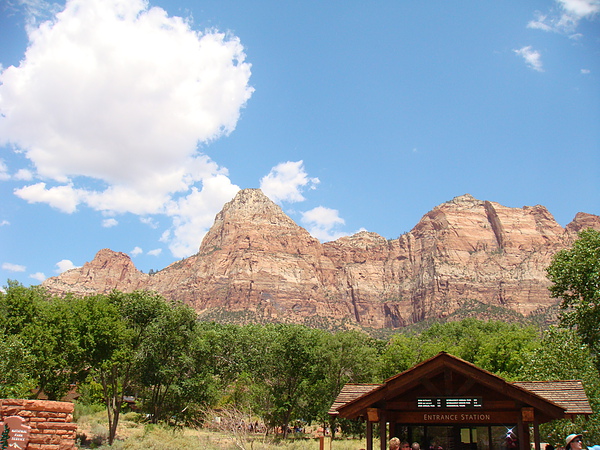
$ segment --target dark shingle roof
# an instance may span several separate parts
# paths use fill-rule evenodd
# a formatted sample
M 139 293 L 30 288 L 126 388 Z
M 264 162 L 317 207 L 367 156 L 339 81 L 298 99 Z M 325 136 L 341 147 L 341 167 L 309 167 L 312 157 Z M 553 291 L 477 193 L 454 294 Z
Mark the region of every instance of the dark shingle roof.
M 562 381 L 525 381 L 511 383 L 517 386 L 533 393 L 566 409 L 565 414 L 570 415 L 591 415 L 593 412 L 580 380 L 564 380 Z M 336 415 L 339 407 L 375 390 L 384 385 L 378 384 L 346 384 L 342 389 L 329 410 L 329 414 Z
M 331 415 L 337 415 L 337 408 L 349 402 L 382 386 L 381 384 L 346 384 L 342 389 L 336 398 L 330 409 L 328 413 Z
M 523 388 L 560 406 L 566 409 L 565 414 L 570 415 L 588 415 L 593 413 L 581 381 L 579 380 L 568 380 L 564 381 L 532 381 L 514 382 L 513 384 L 519 387 Z

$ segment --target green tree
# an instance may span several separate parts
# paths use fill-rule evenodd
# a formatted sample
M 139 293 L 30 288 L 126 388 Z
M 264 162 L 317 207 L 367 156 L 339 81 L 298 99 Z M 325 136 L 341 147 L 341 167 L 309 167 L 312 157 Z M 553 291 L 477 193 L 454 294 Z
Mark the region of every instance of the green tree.
M 513 380 L 517 377 L 523 366 L 529 364 L 527 354 L 540 346 L 540 332 L 534 327 L 530 326 L 524 327 L 520 325 L 494 321 L 485 324 L 482 328 L 482 335 L 487 337 L 480 341 L 480 346 L 472 362 L 480 367 L 508 380 Z
M 31 367 L 32 357 L 17 335 L 6 335 L 0 332 L 0 398 L 29 398 L 31 391 L 35 386 L 35 382 L 31 376 Z
M 584 343 L 588 345 L 596 360 L 596 366 L 600 372 L 600 232 L 592 229 L 587 229 L 579 233 L 578 238 L 570 248 L 557 252 L 547 270 L 548 277 L 552 284 L 549 289 L 553 297 L 562 299 L 561 306 L 562 311 L 561 323 L 576 330 Z
M 384 380 L 404 371 L 416 364 L 420 359 L 419 350 L 421 342 L 420 337 L 415 335 L 399 334 L 395 334 L 390 339 L 388 344 L 379 359 L 378 376 L 379 380 Z
M 356 331 L 342 331 L 334 334 L 326 333 L 321 334 L 320 344 L 316 350 L 317 361 L 315 367 L 314 380 L 307 388 L 312 401 L 308 404 L 306 420 L 315 418 L 325 424 L 329 421 L 333 434 L 337 425 L 327 413 L 331 405 L 343 387 L 347 383 L 369 383 L 374 381 L 378 367 L 378 360 L 379 354 L 376 341 L 364 333 Z
M 260 402 L 262 415 L 270 426 L 282 428 L 285 439 L 291 419 L 301 418 L 308 410 L 308 405 L 312 400 L 308 394 L 310 383 L 314 380 L 315 366 L 317 362 L 316 348 L 319 342 L 319 331 L 300 325 L 284 325 L 280 324 L 268 327 L 273 333 L 273 339 L 270 341 L 265 365 L 260 371 L 253 374 L 258 383 L 257 393 L 260 395 L 255 399 Z
M 59 400 L 69 389 L 71 385 L 83 379 L 85 370 L 83 350 L 80 345 L 75 315 L 72 313 L 74 300 L 69 297 L 65 298 L 56 297 L 40 303 L 38 315 L 35 320 L 24 328 L 21 335 L 34 358 L 33 370 L 38 381 L 38 392 L 43 391 L 50 400 Z
M 470 318 L 459 321 L 434 324 L 420 334 L 410 335 L 398 334 L 393 336 L 380 359 L 380 377 L 384 379 L 395 375 L 443 351 L 463 359 L 505 378 L 512 378 L 526 362 L 524 355 L 529 351 L 539 345 L 539 331 L 534 327 L 495 321 L 486 321 Z
M 61 398 L 68 390 L 71 384 L 79 380 L 82 369 L 82 351 L 78 344 L 77 331 L 71 309 L 71 298 L 52 297 L 40 286 L 25 287 L 18 283 L 9 280 L 8 285 L 0 296 L 0 313 L 3 319 L 0 323 L 0 332 L 8 336 L 16 336 L 27 353 L 27 366 L 20 366 L 28 371 L 25 375 L 34 382 L 32 387 L 37 388 L 36 396 L 43 390 L 52 401 Z
M 135 291 L 131 293 L 123 293 L 114 291 L 106 296 L 95 296 L 83 305 L 91 309 L 96 314 L 93 319 L 83 324 L 85 333 L 86 353 L 90 355 L 89 363 L 93 378 L 101 385 L 109 423 L 109 434 L 108 439 L 110 446 L 114 441 L 125 395 L 133 395 L 133 385 L 137 375 L 137 364 L 141 358 L 144 342 L 150 336 L 153 322 L 163 315 L 168 307 L 164 299 L 156 293 L 143 291 Z M 93 350 L 93 345 L 99 345 L 98 352 Z M 95 324 L 99 324 L 98 329 Z
M 525 362 L 524 355 L 527 351 L 537 346 L 539 341 L 539 333 L 537 328 L 499 321 L 485 321 L 469 318 L 461 321 L 435 324 L 421 334 L 419 338 L 421 344 L 417 347 L 420 358 L 416 363 L 431 357 L 442 351 L 445 351 L 475 364 L 502 377 L 510 379 L 517 373 Z
M 486 340 L 496 331 L 487 325 L 494 322 L 486 322 L 476 319 L 469 318 L 464 320 L 444 323 L 436 323 L 422 333 L 420 337 L 421 342 L 420 349 L 420 361 L 427 359 L 434 356 L 441 351 L 444 351 L 473 363 L 480 350 L 483 340 L 484 335 Z
M 140 350 L 140 359 L 138 365 L 140 386 L 146 389 L 144 408 L 148 412 L 153 423 L 174 417 L 179 419 L 182 413 L 200 403 L 204 403 L 209 399 L 207 386 L 210 382 L 206 365 L 206 353 L 197 328 L 196 314 L 193 309 L 178 302 L 170 302 L 168 308 L 152 322 Z
M 573 420 L 566 419 L 549 422 L 540 426 L 540 432 L 543 440 L 557 447 L 564 445 L 564 437 L 572 433 L 580 433 L 586 429 L 586 444 L 600 443 L 600 380 L 600 376 L 594 365 L 594 360 L 587 346 L 583 344 L 580 337 L 571 329 L 550 327 L 544 334 L 540 345 L 524 356 L 528 360 L 528 364 L 523 365 L 519 378 L 523 380 L 532 381 L 570 380 L 577 379 L 581 380 L 594 413 L 590 418 L 578 417 Z
M 17 281 L 12 280 L 8 280 L 4 290 L 0 289 L 0 316 L 2 319 L 0 322 L 0 329 L 7 334 L 14 335 L 20 334 L 25 327 L 35 321 L 39 316 L 39 306 L 43 301 L 48 301 L 50 297 L 45 290 L 38 286 L 30 287 L 25 287 Z
M 204 364 L 209 367 L 221 393 L 218 403 L 219 407 L 228 408 L 247 414 L 255 413 L 260 416 L 266 410 L 265 403 L 263 378 L 262 374 L 270 359 L 270 354 L 276 333 L 273 326 L 268 326 L 252 324 L 242 326 L 228 324 L 200 323 L 201 336 L 203 341 L 208 348 L 208 357 Z M 258 403 L 253 399 L 259 399 Z

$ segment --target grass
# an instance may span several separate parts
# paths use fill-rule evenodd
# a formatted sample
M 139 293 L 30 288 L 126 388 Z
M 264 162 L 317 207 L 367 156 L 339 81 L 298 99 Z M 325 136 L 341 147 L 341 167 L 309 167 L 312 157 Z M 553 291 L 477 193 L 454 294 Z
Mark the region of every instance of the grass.
M 318 438 L 308 434 L 283 440 L 260 434 L 248 434 L 242 435 L 206 429 L 183 428 L 183 429 L 169 427 L 165 425 L 157 425 L 142 423 L 140 414 L 134 413 L 121 414 L 116 440 L 112 446 L 107 445 L 108 430 L 106 416 L 106 412 L 98 407 L 76 405 L 74 417 L 77 423 L 79 440 L 77 444 L 80 449 L 91 448 L 102 450 L 232 450 L 320 450 L 320 442 Z M 357 450 L 366 448 L 366 439 L 337 439 L 332 441 L 331 450 Z M 374 443 L 374 448 L 378 448 L 378 441 Z

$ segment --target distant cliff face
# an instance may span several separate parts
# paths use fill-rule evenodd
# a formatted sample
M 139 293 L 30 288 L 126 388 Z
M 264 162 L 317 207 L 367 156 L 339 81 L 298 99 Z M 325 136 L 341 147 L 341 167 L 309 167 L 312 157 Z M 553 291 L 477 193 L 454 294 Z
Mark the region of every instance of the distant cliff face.
M 600 229 L 600 217 L 580 212 L 564 230 L 543 206 L 508 208 L 493 202 L 478 200 L 469 195 L 460 196 L 433 209 L 409 232 L 394 240 L 388 240 L 374 233 L 364 232 L 322 244 L 294 222 L 259 190 L 245 189 L 223 207 L 203 241 L 197 254 L 169 266 L 153 275 L 144 274 L 137 270 L 127 255 L 102 249 L 91 262 L 45 281 L 43 285 L 56 294 L 70 292 L 81 295 L 118 289 L 127 292 L 137 289 L 156 290 L 168 298 L 179 299 L 193 306 L 202 316 L 215 318 L 236 315 L 243 320 L 293 322 L 311 325 L 338 324 L 377 328 L 396 328 L 427 319 L 445 317 L 458 309 L 466 302 L 476 301 L 487 305 L 507 308 L 524 315 L 557 303 L 548 294 L 545 270 L 555 252 L 571 245 L 579 230 L 590 227 Z

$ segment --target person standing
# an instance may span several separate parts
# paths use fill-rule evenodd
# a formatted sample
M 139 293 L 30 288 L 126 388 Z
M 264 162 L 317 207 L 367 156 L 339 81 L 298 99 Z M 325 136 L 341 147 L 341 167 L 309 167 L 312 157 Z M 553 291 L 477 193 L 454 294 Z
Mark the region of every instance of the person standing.
M 565 442 L 565 450 L 582 450 L 583 446 L 583 436 L 580 434 L 571 434 L 566 437 Z

